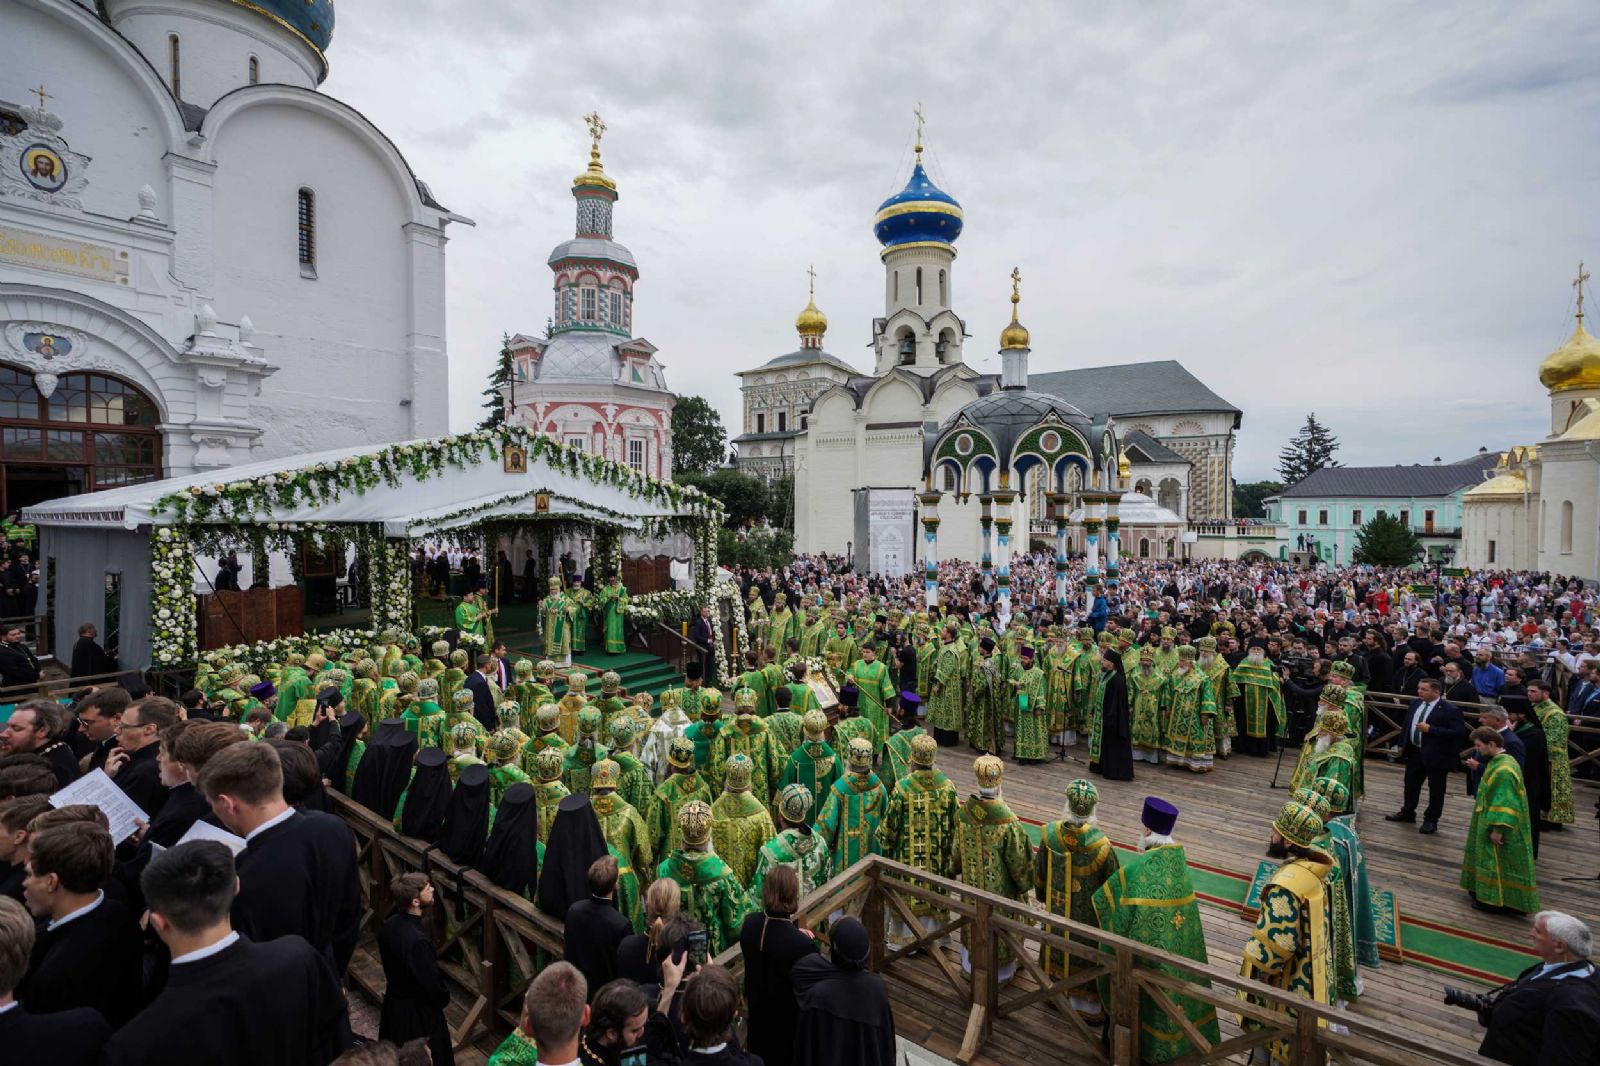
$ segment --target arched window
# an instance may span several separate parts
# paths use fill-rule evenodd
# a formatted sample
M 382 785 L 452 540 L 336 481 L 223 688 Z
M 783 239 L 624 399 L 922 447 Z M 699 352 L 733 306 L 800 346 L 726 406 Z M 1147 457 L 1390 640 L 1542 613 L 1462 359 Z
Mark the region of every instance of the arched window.
M 1571 500 L 1563 501 L 1561 508 L 1560 552 L 1564 554 L 1570 554 L 1573 549 L 1574 506 Z
M 954 467 L 946 463 L 943 468 L 943 474 L 942 487 L 945 492 L 953 492 L 957 491 L 957 475 Z
M 65 495 L 156 480 L 163 476 L 159 409 L 146 394 L 120 379 L 101 374 L 78 373 L 62 374 L 48 399 L 36 391 L 32 372 L 0 364 L 0 510 L 6 512 Z
M 298 260 L 303 275 L 315 277 L 316 254 L 316 236 L 315 193 L 308 188 L 302 188 L 298 191 L 297 220 Z
M 169 40 L 170 82 L 172 92 L 175 98 L 181 99 L 181 48 L 179 36 L 175 34 L 170 34 Z
M 1138 553 L 1140 558 L 1148 558 L 1150 551 L 1150 540 L 1146 537 L 1142 537 L 1139 542 Z
M 893 300 L 899 301 L 899 272 L 898 270 L 893 273 L 892 282 Z
M 948 307 L 949 303 L 946 271 L 941 269 L 939 273 L 939 301 L 941 307 Z
M 915 277 L 915 294 L 916 304 L 920 307 L 923 303 L 923 283 L 922 268 L 917 267 Z
M 248 84 L 253 85 L 258 84 L 260 79 L 260 69 L 258 57 L 252 55 L 248 58 L 247 71 Z

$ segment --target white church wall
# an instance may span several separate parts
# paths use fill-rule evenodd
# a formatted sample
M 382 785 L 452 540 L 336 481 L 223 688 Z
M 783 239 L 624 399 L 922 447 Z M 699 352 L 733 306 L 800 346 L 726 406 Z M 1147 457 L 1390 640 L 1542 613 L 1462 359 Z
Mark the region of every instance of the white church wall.
M 1538 556 L 1538 569 L 1595 580 L 1600 577 L 1600 516 L 1597 512 L 1600 469 L 1581 449 L 1569 456 L 1561 454 L 1556 445 L 1546 445 L 1541 451 L 1541 501 L 1545 510 L 1543 537 Z M 1570 520 L 1567 515 L 1568 503 L 1571 507 Z
M 310 89 L 317 85 L 322 66 L 306 43 L 243 5 L 218 4 L 213 0 L 112 0 L 108 5 L 113 27 L 134 43 L 170 86 L 170 36 L 177 35 L 179 44 L 181 99 L 207 108 L 227 92 L 248 84 L 249 60 L 253 55 L 259 62 L 259 83 L 283 83 Z
M 221 164 L 214 177 L 215 215 L 229 221 L 215 232 L 215 305 L 220 316 L 234 320 L 247 313 L 253 320 L 269 360 L 282 369 L 266 384 L 253 415 L 268 431 L 261 457 L 413 437 L 413 416 L 428 425 L 443 424 L 432 415 L 448 402 L 443 388 L 413 396 L 406 332 L 410 321 L 407 226 L 412 216 L 391 166 L 343 124 L 303 108 L 267 103 L 243 108 L 218 126 L 210 149 Z M 302 277 L 297 251 L 297 195 L 303 186 L 315 194 L 316 235 L 315 278 Z M 359 388 L 340 387 L 344 402 L 332 407 L 327 403 L 329 382 L 360 383 Z M 442 385 L 443 356 L 435 379 Z M 434 328 L 442 335 L 442 310 Z

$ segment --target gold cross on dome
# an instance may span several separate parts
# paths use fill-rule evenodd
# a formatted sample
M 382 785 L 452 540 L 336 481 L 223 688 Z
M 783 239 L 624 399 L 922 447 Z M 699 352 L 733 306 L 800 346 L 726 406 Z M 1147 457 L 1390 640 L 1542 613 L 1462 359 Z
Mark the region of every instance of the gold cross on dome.
M 924 147 L 923 143 L 925 118 L 919 101 L 914 108 L 914 113 L 917 129 L 915 152 L 919 162 Z
M 594 149 L 598 150 L 600 141 L 607 128 L 596 110 L 582 116 L 591 134 Z
M 814 265 L 808 266 L 809 290 L 811 295 L 814 296 L 814 289 L 815 275 Z
M 1012 303 L 1019 302 L 1020 294 L 1020 283 L 1021 277 L 1019 268 L 1015 266 L 1010 276 L 1013 283 Z
M 45 99 L 53 99 L 53 95 L 46 92 L 42 81 L 41 84 L 37 89 L 28 90 L 30 93 L 39 97 L 39 108 L 41 111 L 45 109 Z
M 1592 275 L 1585 271 L 1584 262 L 1580 261 L 1578 273 L 1573 285 L 1577 292 L 1576 303 L 1576 318 L 1581 323 L 1584 317 L 1584 292 L 1583 287 Z

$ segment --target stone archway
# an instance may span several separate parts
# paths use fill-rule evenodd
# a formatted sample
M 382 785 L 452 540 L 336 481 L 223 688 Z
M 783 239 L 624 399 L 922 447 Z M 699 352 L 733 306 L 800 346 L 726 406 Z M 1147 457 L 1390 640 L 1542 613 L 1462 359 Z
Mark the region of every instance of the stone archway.
M 1158 505 L 1176 513 L 1182 514 L 1182 487 L 1177 478 L 1168 477 L 1162 479 L 1157 487 L 1155 499 Z

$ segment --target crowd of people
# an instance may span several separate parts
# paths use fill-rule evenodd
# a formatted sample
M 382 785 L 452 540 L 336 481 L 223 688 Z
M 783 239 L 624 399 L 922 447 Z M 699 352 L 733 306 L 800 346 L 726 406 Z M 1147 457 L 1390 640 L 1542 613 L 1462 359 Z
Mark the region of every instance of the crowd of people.
M 1575 823 L 1568 732 L 1600 692 L 1592 592 L 1542 574 L 1482 574 L 1419 590 L 1402 571 L 1299 572 L 1274 564 L 1129 564 L 1114 586 L 1069 567 L 1062 597 L 1053 559 L 1024 555 L 1000 572 L 956 561 L 941 566 L 939 606 L 928 606 L 921 579 L 855 576 L 837 559 L 802 557 L 783 570 L 739 574 L 747 636 L 722 679 L 695 664 L 657 699 L 549 658 L 512 660 L 491 638 L 484 655 L 390 631 L 358 646 L 318 641 L 276 663 L 203 666 L 181 702 L 107 685 L 73 703 L 23 702 L 0 734 L 0 898 L 0 1019 L 0 1043 L 53 1062 L 450 1062 L 449 985 L 436 958 L 436 935 L 447 922 L 425 873 L 400 874 L 388 886 L 377 950 L 387 984 L 375 1041 L 358 1046 L 340 990 L 357 946 L 362 914 L 354 838 L 327 795 L 336 792 L 566 924 L 564 961 L 536 959 L 520 1021 L 490 1063 L 894 1063 L 894 1021 L 865 926 L 835 914 L 822 944 L 796 920 L 800 899 L 872 853 L 1193 959 L 1207 956 L 1174 804 L 1146 799 L 1136 855 L 1120 857 L 1096 823 L 1099 785 L 1062 773 L 1065 806 L 1034 842 L 1003 796 L 1005 768 L 1080 747 L 1101 780 L 1214 769 L 1217 759 L 1263 757 L 1289 744 L 1290 802 L 1259 813 L 1270 854 L 1279 859 L 1240 959 L 1245 976 L 1334 1005 L 1357 998 L 1378 946 L 1355 814 L 1365 793 L 1369 692 L 1415 693 L 1393 755 L 1405 764 L 1405 806 L 1389 818 L 1411 822 L 1428 786 L 1419 832 L 1438 826 L 1447 774 L 1467 771 L 1476 791 L 1460 881 L 1478 907 L 1534 914 L 1534 941 L 1548 964 L 1518 982 L 1519 1026 L 1556 996 L 1568 1002 L 1536 1036 L 1510 1038 L 1490 1007 L 1485 1051 L 1512 1061 L 1586 1061 L 1514 1054 L 1600 1046 L 1600 991 L 1581 921 L 1539 908 L 1535 834 Z M 1179 994 L 1188 1027 L 1142 999 L 1141 1054 L 1157 1062 L 1192 1051 L 1191 1031 L 1218 1039 L 1216 1011 Z M 53 806 L 48 796 L 99 771 L 142 814 L 129 832 L 95 804 Z M 946 912 L 929 902 L 887 922 L 891 942 L 935 949 Z M 966 744 L 977 792 L 964 797 L 938 765 Z M 1105 988 L 1076 985 L 1071 1002 L 1087 1019 L 1108 1017 Z M 1039 962 L 1053 979 L 1070 975 L 1083 961 L 1047 948 Z M 714 960 L 736 946 L 744 958 L 743 987 Z M 1020 963 L 1003 944 L 995 966 L 1007 980 Z

